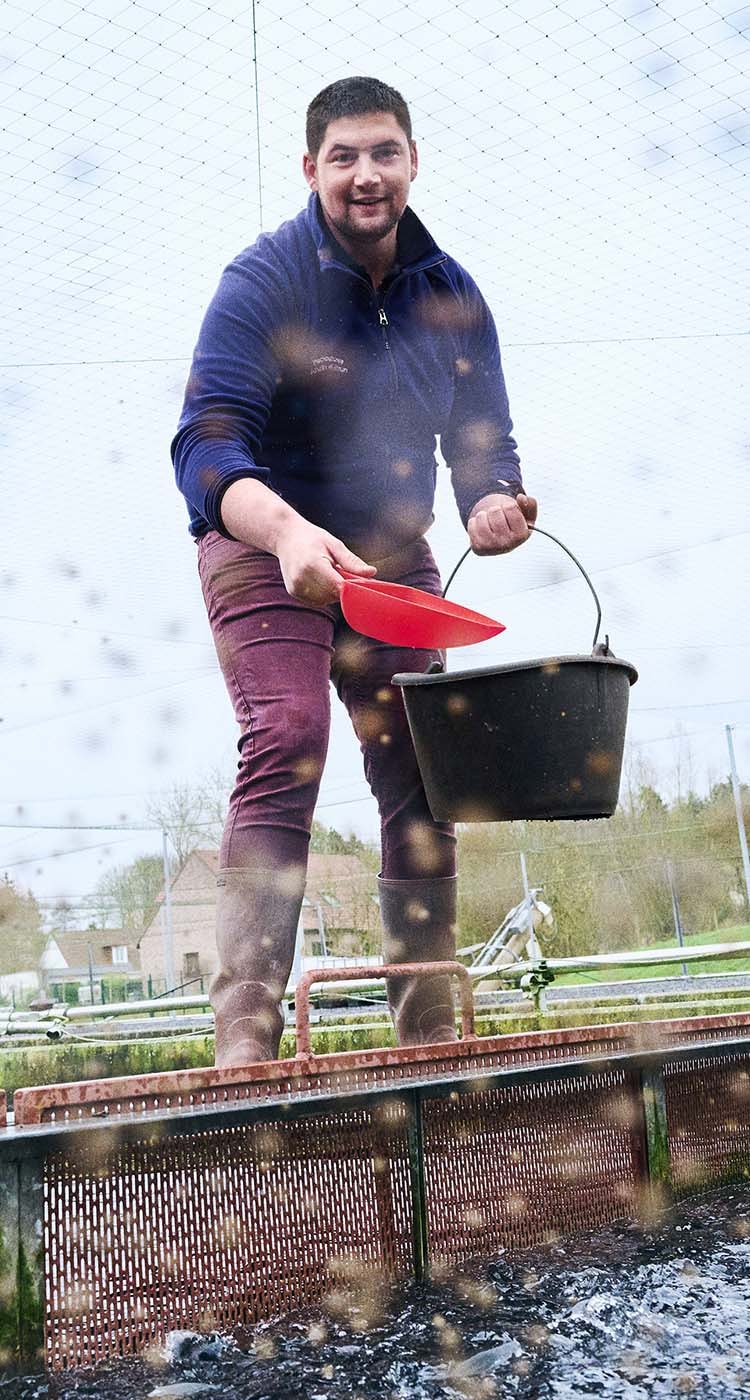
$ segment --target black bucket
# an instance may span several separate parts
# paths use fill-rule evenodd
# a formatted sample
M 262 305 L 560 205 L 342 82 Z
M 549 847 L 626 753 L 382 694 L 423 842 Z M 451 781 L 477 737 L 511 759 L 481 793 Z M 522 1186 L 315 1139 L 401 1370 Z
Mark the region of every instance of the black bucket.
M 429 806 L 435 820 L 469 822 L 525 820 L 565 820 L 610 817 L 618 801 L 630 687 L 637 679 L 636 667 L 612 655 L 607 644 L 596 646 L 602 611 L 590 580 L 572 554 L 594 595 L 599 616 L 591 655 L 562 656 L 449 673 L 401 673 L 392 678 L 401 690 Z

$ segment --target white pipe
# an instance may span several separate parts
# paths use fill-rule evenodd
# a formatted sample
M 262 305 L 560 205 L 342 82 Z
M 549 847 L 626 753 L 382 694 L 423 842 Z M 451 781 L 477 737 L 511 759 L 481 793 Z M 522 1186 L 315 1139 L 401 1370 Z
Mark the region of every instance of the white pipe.
M 688 961 L 719 960 L 745 954 L 750 958 L 750 940 L 719 944 L 700 945 L 691 947 L 641 950 L 557 959 L 547 958 L 544 964 L 553 972 L 562 973 L 568 971 L 618 967 L 644 967 Z M 10 1027 L 23 1028 L 30 1023 L 23 1020 L 25 1016 L 33 1016 L 35 1024 L 53 1025 L 74 1021 L 86 1021 L 117 1016 L 209 1007 L 209 998 L 204 995 L 110 1004 L 103 1007 L 72 1007 L 46 1012 L 11 1012 L 4 1020 L 0 1018 L 0 1035 Z M 519 962 L 506 966 L 467 968 L 468 973 L 473 982 L 495 978 L 511 980 L 539 966 L 534 962 Z M 333 981 L 322 984 L 326 992 L 364 990 L 385 980 L 375 972 L 368 977 L 350 981 Z
M 549 958 L 544 959 L 545 965 L 554 972 L 562 972 L 580 970 L 594 970 L 611 967 L 644 967 L 664 964 L 713 960 L 732 957 L 743 954 L 750 955 L 750 941 L 723 944 L 695 945 L 691 947 L 641 950 L 626 952 L 555 959 Z M 514 964 L 508 967 L 468 969 L 469 975 L 475 980 L 492 976 L 512 977 L 518 974 L 533 970 L 539 964 L 529 962 Z

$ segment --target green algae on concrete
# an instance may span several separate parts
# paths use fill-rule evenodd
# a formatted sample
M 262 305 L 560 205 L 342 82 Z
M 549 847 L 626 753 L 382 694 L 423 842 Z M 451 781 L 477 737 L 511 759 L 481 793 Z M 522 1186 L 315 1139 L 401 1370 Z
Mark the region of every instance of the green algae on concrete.
M 212 1034 L 196 1036 L 176 1036 L 102 1045 L 61 1043 L 0 1048 L 0 1078 L 10 1097 L 17 1088 L 207 1067 L 214 1064 L 214 1040 Z M 642 1022 L 748 1011 L 747 997 L 713 996 L 709 999 L 639 999 L 623 997 L 596 1005 L 555 1006 L 541 1014 L 519 1007 L 507 1012 L 477 1009 L 476 1032 L 481 1036 L 522 1034 L 534 1031 L 569 1029 L 626 1022 Z M 391 1022 L 384 1020 L 365 1024 L 351 1017 L 311 1028 L 313 1052 L 319 1055 L 391 1047 L 396 1043 Z M 297 1051 L 294 1030 L 287 1029 L 281 1042 L 281 1057 L 293 1057 Z
M 119 1044 L 42 1044 L 0 1049 L 0 1079 L 10 1098 L 16 1089 L 41 1085 L 145 1074 L 211 1066 L 214 1061 L 214 1041 L 212 1035 L 193 1038 L 164 1038 Z

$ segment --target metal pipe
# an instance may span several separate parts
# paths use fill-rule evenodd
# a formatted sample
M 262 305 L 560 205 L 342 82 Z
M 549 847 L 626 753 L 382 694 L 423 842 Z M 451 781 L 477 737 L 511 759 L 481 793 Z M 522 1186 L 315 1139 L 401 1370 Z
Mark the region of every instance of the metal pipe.
M 383 982 L 387 977 L 431 975 L 438 973 L 448 973 L 458 978 L 461 1003 L 462 1037 L 467 1040 L 474 1037 L 474 1010 L 469 973 L 463 965 L 453 961 L 434 961 L 382 965 L 373 976 L 363 983 L 359 978 L 360 969 L 311 969 L 303 975 L 295 990 L 295 1001 L 297 1052 L 297 1058 L 311 1055 L 309 1014 L 310 988 L 313 982 L 325 982 L 329 987 L 366 985 L 372 982 Z
M 66 1007 L 47 1012 L 10 1011 L 6 1017 L 0 1017 L 0 1036 L 9 1033 L 11 1028 L 28 1029 L 33 1025 L 47 1029 L 50 1025 L 118 1018 L 135 1014 L 208 1009 L 210 1005 L 207 995 L 197 995 L 109 1004 L 103 1007 Z M 677 962 L 716 961 L 745 954 L 750 960 L 750 940 L 722 944 L 700 945 L 688 948 L 638 950 L 619 953 L 544 960 L 547 967 L 558 974 L 568 971 L 593 971 L 601 968 L 649 966 Z M 315 970 L 304 977 L 325 982 L 327 990 L 364 991 L 383 981 L 384 972 L 379 965 L 370 975 L 362 976 L 360 967 Z M 526 961 L 506 966 L 462 968 L 472 983 L 492 979 L 515 980 L 518 976 L 535 969 L 537 963 Z M 404 967 L 400 964 L 400 971 L 403 976 Z
M 93 1007 L 67 1006 L 39 1012 L 11 1011 L 6 1017 L 0 1016 L 0 1031 L 6 1025 L 26 1024 L 24 1017 L 32 1017 L 34 1021 L 50 1023 L 64 1022 L 88 1021 L 138 1013 L 147 1013 L 154 1014 L 158 1012 L 186 1010 L 193 1008 L 210 1008 L 209 998 L 204 994 L 195 994 L 194 996 L 167 998 L 98 1005 Z
M 545 958 L 544 963 L 547 968 L 555 972 L 594 970 L 610 967 L 632 967 L 658 965 L 679 962 L 716 960 L 745 954 L 750 958 L 750 941 L 738 941 L 724 944 L 698 945 L 691 947 L 641 950 L 637 951 L 565 958 Z M 519 974 L 534 970 L 538 965 L 534 961 L 493 968 L 468 968 L 468 974 L 474 982 L 490 977 L 513 978 Z
M 750 912 L 750 857 L 748 853 L 748 844 L 745 829 L 741 790 L 736 765 L 732 735 L 732 726 L 728 724 L 725 727 L 729 752 L 731 780 L 734 799 L 746 890 L 746 900 L 748 909 Z
M 162 857 L 164 881 L 164 899 L 163 910 L 164 918 L 163 943 L 166 986 L 166 991 L 173 991 L 175 987 L 175 982 L 173 948 L 173 929 L 171 895 L 171 878 L 170 874 L 166 831 L 162 829 Z

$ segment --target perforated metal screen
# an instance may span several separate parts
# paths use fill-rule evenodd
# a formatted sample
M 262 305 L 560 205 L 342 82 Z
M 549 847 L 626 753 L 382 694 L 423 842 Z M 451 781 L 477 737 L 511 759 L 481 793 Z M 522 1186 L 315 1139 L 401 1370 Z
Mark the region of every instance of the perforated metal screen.
M 424 1107 L 424 1149 L 430 1256 L 436 1262 L 451 1266 L 478 1255 L 524 1248 L 635 1213 L 643 1176 L 643 1117 L 637 1091 L 622 1071 L 580 1080 L 495 1088 L 448 1098 L 427 1100 Z
M 143 1124 L 143 1139 L 99 1152 L 87 1147 L 48 1154 L 44 1169 L 44 1234 L 47 1359 L 52 1368 L 83 1365 L 106 1356 L 136 1352 L 175 1326 L 233 1328 L 279 1316 L 315 1300 L 353 1307 L 352 1298 L 427 1266 L 448 1271 L 461 1262 L 568 1236 L 615 1219 L 634 1219 L 648 1202 L 654 1167 L 637 1067 L 616 1064 L 589 1072 L 562 1066 L 533 1070 L 520 1082 L 471 1079 L 402 1090 L 368 1106 L 321 1105 L 289 1119 L 290 1105 L 263 1108 L 267 1121 L 175 1135 Z M 729 1050 L 718 1058 L 695 1057 L 666 1067 L 667 1125 L 677 1191 L 700 1189 L 750 1170 L 747 1052 Z
M 670 1123 L 670 1146 L 675 1187 L 678 1192 L 687 1193 L 709 1183 L 746 1175 L 750 1169 L 750 1074 L 747 1061 L 738 1063 L 729 1057 L 707 1062 L 698 1056 L 677 1070 L 669 1066 L 665 1072 L 665 1089 L 667 1112 Z
M 106 1356 L 136 1352 L 175 1326 L 226 1329 L 281 1315 L 320 1297 L 352 1274 L 395 1278 L 412 1268 L 412 1237 L 404 1109 L 386 1102 L 378 1111 L 331 1112 L 291 1124 L 280 1121 L 169 1140 L 139 1143 L 101 1157 L 51 1156 L 46 1165 L 47 1352 L 52 1366 L 84 1365 Z

